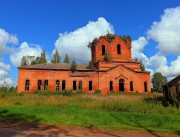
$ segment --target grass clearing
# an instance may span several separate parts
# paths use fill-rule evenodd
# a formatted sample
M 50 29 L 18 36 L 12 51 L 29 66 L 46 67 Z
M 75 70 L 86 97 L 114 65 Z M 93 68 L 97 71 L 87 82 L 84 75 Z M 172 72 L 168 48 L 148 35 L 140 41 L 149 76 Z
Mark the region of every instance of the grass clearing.
M 26 93 L 20 93 L 22 94 L 14 93 L 0 92 L 0 120 L 3 121 L 19 122 L 26 123 L 32 123 L 36 124 L 41 123 L 45 123 L 53 125 L 64 125 L 77 126 L 91 128 L 119 129 L 128 130 L 141 130 L 151 132 L 172 133 L 176 134 L 180 134 L 180 110 L 176 108 L 171 106 L 165 107 L 162 106 L 162 94 L 143 94 L 121 93 L 108 94 L 104 95 L 98 94 L 73 94 L 70 96 L 64 96 L 58 93 L 40 93 L 36 94 Z

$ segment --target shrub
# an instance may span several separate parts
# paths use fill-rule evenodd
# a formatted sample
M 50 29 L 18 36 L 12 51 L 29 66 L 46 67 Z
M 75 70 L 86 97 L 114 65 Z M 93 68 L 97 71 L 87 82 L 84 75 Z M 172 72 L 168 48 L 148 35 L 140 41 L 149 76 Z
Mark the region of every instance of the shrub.
M 162 104 L 164 107 L 168 107 L 169 105 L 169 104 L 168 100 L 164 99 L 162 100 Z
M 101 94 L 102 91 L 98 89 L 94 91 L 94 94 Z
M 78 94 L 82 94 L 85 93 L 81 90 L 78 90 L 74 93 Z
M 65 96 L 72 96 L 72 92 L 73 94 L 72 90 L 64 90 L 63 92 L 62 90 L 62 95 Z

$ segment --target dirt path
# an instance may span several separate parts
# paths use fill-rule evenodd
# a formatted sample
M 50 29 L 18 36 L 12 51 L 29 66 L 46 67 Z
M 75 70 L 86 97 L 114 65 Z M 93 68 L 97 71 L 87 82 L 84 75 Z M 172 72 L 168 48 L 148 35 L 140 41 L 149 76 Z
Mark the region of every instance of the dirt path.
M 177 135 L 163 134 L 157 134 L 149 132 L 131 131 L 119 131 L 109 130 L 95 129 L 91 129 L 75 127 L 59 126 L 41 125 L 26 125 L 14 123 L 0 122 L 0 137 L 178 137 Z

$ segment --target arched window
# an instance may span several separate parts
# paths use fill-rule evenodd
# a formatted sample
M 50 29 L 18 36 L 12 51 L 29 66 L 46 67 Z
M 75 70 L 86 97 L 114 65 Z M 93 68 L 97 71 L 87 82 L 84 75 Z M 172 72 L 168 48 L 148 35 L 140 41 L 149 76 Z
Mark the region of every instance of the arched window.
M 29 88 L 30 82 L 31 81 L 27 80 L 25 82 L 25 91 L 29 91 Z
M 117 46 L 117 54 L 121 54 L 121 45 L 119 43 Z
M 106 46 L 102 45 L 102 55 L 105 55 L 105 47 Z
M 65 90 L 66 88 L 66 81 L 64 79 L 62 82 L 62 90 Z
M 144 91 L 147 92 L 148 91 L 147 88 L 147 82 L 144 82 Z
M 56 80 L 56 91 L 59 91 L 60 87 L 60 81 L 58 80 Z
M 79 90 L 82 90 L 82 81 L 79 81 Z
M 42 81 L 40 80 L 38 80 L 38 88 L 37 89 L 41 91 L 42 83 Z
M 133 81 L 131 81 L 130 84 L 130 91 L 131 91 L 135 90 L 133 88 Z
M 113 91 L 113 81 L 110 81 L 110 91 Z
M 48 80 L 45 80 L 44 83 L 44 90 L 48 90 Z
M 76 88 L 76 81 L 74 79 L 73 84 L 73 89 L 75 92 Z
M 89 91 L 93 90 L 92 89 L 92 81 L 89 81 Z

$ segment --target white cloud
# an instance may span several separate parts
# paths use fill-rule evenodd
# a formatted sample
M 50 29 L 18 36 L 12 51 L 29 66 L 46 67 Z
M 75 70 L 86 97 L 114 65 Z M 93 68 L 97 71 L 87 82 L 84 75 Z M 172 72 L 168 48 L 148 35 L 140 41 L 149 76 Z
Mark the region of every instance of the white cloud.
M 11 44 L 9 43 L 13 44 L 17 44 L 18 42 L 18 41 L 17 37 L 11 34 L 10 34 L 3 29 L 0 28 L 0 57 L 11 50 L 10 49 L 8 46 L 8 44 Z
M 16 36 L 11 34 L 10 34 L 3 29 L 0 28 L 0 86 L 4 84 L 5 83 L 9 85 L 14 85 L 13 81 L 11 77 L 12 76 L 9 76 L 10 66 L 9 64 L 5 64 L 3 61 L 2 63 L 3 59 L 3 55 L 7 53 L 10 53 L 11 51 L 11 47 L 10 49 L 9 44 L 14 44 L 14 45 L 18 44 L 18 40 Z
M 0 78 L 0 86 L 4 85 L 2 86 L 9 86 L 7 87 L 14 86 L 17 84 L 15 83 L 14 83 L 11 77 L 4 77 L 6 78 L 1 79 L 3 78 Z
M 10 56 L 10 60 L 13 65 L 15 66 L 19 66 L 22 58 L 24 56 L 36 56 L 34 57 L 40 56 L 40 54 L 42 50 L 39 45 L 30 45 L 26 42 L 23 42 L 20 46 L 19 48 L 15 49 L 14 50 L 11 54 Z
M 149 60 L 145 54 L 143 52 L 144 48 L 148 43 L 147 39 L 146 38 L 141 36 L 142 37 L 137 38 L 139 39 L 137 40 L 132 41 L 132 58 L 137 58 L 142 60 L 143 64 L 145 64 L 145 66 L 149 65 Z
M 167 58 L 159 53 L 156 54 L 150 58 L 150 62 L 153 67 L 158 68 L 162 66 L 165 66 L 167 63 Z
M 58 38 L 55 43 L 55 49 L 57 49 L 60 53 L 61 57 L 64 58 L 65 54 L 68 54 L 71 59 L 76 59 L 77 61 L 86 62 L 90 60 L 90 50 L 87 46 L 89 42 L 90 42 L 96 37 L 107 34 L 107 32 L 114 34 L 114 30 L 113 27 L 105 18 L 101 17 L 96 21 L 91 21 L 85 26 L 75 30 L 76 31 L 70 32 L 60 33 Z
M 180 5 L 179 7 L 173 8 L 169 8 L 164 10 L 164 14 L 161 16 L 161 20 L 159 22 L 155 21 L 151 27 L 152 28 L 147 31 L 148 37 L 149 37 L 158 42 L 158 46 L 157 47 L 161 53 L 166 54 L 180 54 L 180 18 Z
M 0 62 L 0 69 L 3 69 L 7 71 L 10 71 L 10 65 L 7 65 L 3 63 L 5 62 Z
M 180 56 L 177 57 L 176 60 L 172 61 L 171 62 L 169 66 L 168 67 L 168 63 L 167 58 L 159 53 L 156 54 L 150 58 L 150 61 L 152 65 L 156 70 L 156 72 L 160 72 L 167 77 L 174 77 L 180 74 Z
M 179 57 L 180 51 L 180 40 L 179 42 L 180 34 L 180 5 L 179 7 L 173 8 L 169 8 L 164 10 L 164 14 L 161 16 L 160 21 L 155 21 L 150 28 L 147 33 L 148 37 L 152 39 L 158 43 L 157 47 L 159 51 L 155 55 L 150 58 L 150 62 L 151 64 L 154 68 L 156 72 L 160 72 L 164 75 L 169 79 L 171 79 L 176 76 L 180 74 L 180 55 Z M 168 61 L 171 57 L 171 55 L 178 55 L 176 59 L 168 63 Z
M 4 70 L 0 69 L 0 77 L 3 78 L 8 75 L 8 72 Z
M 10 65 L 8 64 L 9 65 L 5 64 L 3 63 L 5 62 L 0 62 L 0 86 L 4 84 L 4 82 L 9 85 L 14 85 L 14 84 L 11 77 L 10 77 L 8 73 L 9 73 L 10 69 Z

